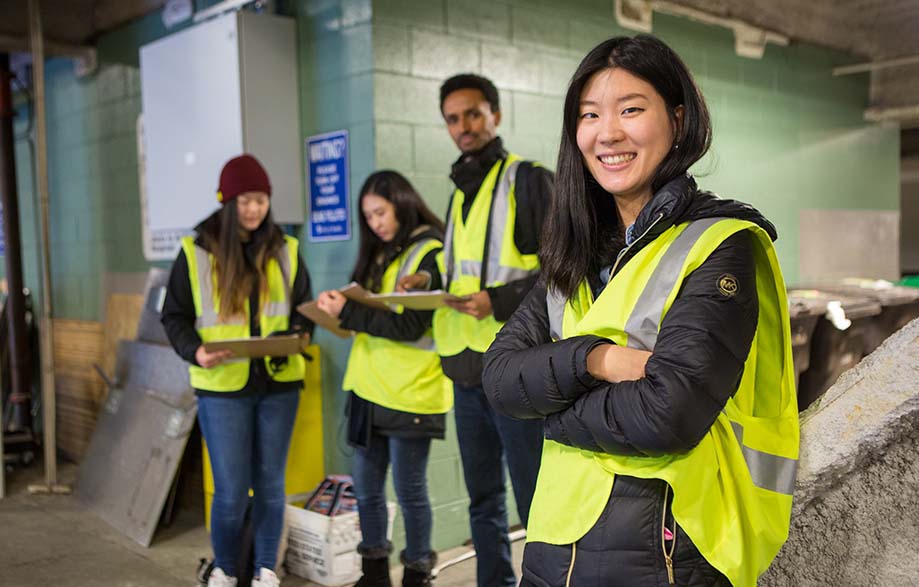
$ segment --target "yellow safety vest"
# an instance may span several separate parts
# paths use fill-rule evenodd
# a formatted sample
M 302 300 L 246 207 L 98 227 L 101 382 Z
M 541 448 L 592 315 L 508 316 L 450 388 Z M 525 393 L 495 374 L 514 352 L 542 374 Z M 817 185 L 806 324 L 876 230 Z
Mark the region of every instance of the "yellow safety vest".
M 536 254 L 521 254 L 513 240 L 516 215 L 515 180 L 522 157 L 511 154 L 505 159 L 494 164 L 481 185 L 465 221 L 462 212 L 465 194 L 458 189 L 454 192 L 447 222 L 444 251 L 440 260 L 443 286 L 450 293 L 460 296 L 471 294 L 488 287 L 496 287 L 528 276 L 538 271 L 538 258 Z M 434 313 L 433 330 L 439 356 L 453 356 L 467 349 L 482 353 L 489 347 L 503 324 L 491 315 L 481 320 L 449 308 L 440 308 Z
M 216 287 L 216 276 L 214 256 L 201 247 L 195 245 L 193 237 L 186 237 L 181 240 L 187 262 L 196 315 L 196 329 L 203 342 L 251 337 L 249 303 L 245 303 L 245 314 L 224 321 L 219 318 L 220 294 Z M 298 240 L 285 235 L 286 248 L 279 261 L 273 257 L 267 263 L 268 296 L 262 305 L 259 318 L 261 333 L 264 337 L 273 332 L 288 330 L 291 310 L 291 292 L 298 265 Z M 249 377 L 250 359 L 239 359 L 229 361 L 209 370 L 193 365 L 189 367 L 192 388 L 210 391 L 225 392 L 238 391 L 244 387 Z M 290 355 L 286 364 L 280 371 L 274 372 L 269 367 L 269 358 L 265 358 L 266 368 L 272 379 L 282 382 L 303 381 L 306 363 L 301 355 Z
M 364 399 L 390 409 L 419 414 L 435 414 L 448 412 L 453 406 L 453 395 L 451 383 L 444 375 L 429 330 L 421 339 L 411 343 L 392 340 L 363 333 L 356 334 L 349 357 L 343 383 L 343 389 L 352 391 Z M 442 246 L 441 242 L 435 239 L 423 239 L 409 247 L 391 262 L 384 273 L 380 289 L 381 293 L 393 293 L 400 277 L 417 272 L 419 264 L 429 252 Z M 399 305 L 396 309 L 400 314 L 404 309 Z
M 659 327 L 685 280 L 728 237 L 744 229 L 753 232 L 755 244 L 756 282 L 759 304 L 758 325 L 739 386 L 701 442 L 687 453 L 648 457 L 631 457 L 588 451 L 546 440 L 528 527 L 528 541 L 562 544 L 576 543 L 596 523 L 609 498 L 616 474 L 665 480 L 673 489 L 672 514 L 706 560 L 738 586 L 752 586 L 767 568 L 788 536 L 799 444 L 799 426 L 785 286 L 770 237 L 760 227 L 748 222 L 729 219 L 707 219 L 672 227 L 642 249 L 615 275 L 596 301 L 586 282 L 570 301 L 551 291 L 547 297 L 551 331 L 556 339 L 588 334 L 606 337 L 618 345 L 653 351 Z

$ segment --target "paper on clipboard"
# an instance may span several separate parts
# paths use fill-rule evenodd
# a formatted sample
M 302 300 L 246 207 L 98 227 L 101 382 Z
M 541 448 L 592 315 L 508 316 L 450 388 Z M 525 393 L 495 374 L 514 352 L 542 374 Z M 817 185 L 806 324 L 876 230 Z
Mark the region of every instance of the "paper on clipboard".
M 247 357 L 251 358 L 264 357 L 280 357 L 298 354 L 306 349 L 310 342 L 310 335 L 302 335 L 293 334 L 280 336 L 243 338 L 207 342 L 203 345 L 205 350 L 210 353 L 226 350 L 232 351 L 235 357 Z
M 348 299 L 369 307 L 391 311 L 390 307 L 384 303 L 377 301 L 373 299 L 374 294 L 368 291 L 356 282 L 352 282 L 338 291 Z
M 398 292 L 383 294 L 370 294 L 369 298 L 375 302 L 389 304 L 397 304 L 412 310 L 433 310 L 445 306 L 445 300 L 456 301 L 465 301 L 469 299 L 468 296 L 459 297 L 442 290 Z
M 297 306 L 297 310 L 317 325 L 325 329 L 341 338 L 348 338 L 352 335 L 351 331 L 340 328 L 340 321 L 319 308 L 318 303 L 315 301 L 306 302 Z
M 348 338 L 353 335 L 351 331 L 340 328 L 340 320 L 320 309 L 317 302 L 314 300 L 297 306 L 297 310 L 316 324 L 341 338 Z M 348 299 L 377 309 L 392 310 L 387 305 L 370 299 L 371 294 L 355 281 L 338 290 Z

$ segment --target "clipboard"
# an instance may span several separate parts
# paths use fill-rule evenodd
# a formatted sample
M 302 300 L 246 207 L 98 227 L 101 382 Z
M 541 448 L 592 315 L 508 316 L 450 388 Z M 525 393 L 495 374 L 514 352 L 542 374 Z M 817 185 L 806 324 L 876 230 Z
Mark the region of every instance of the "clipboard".
M 302 335 L 292 334 L 280 336 L 231 339 L 207 342 L 203 345 L 205 350 L 210 353 L 226 350 L 231 350 L 236 358 L 248 357 L 249 358 L 290 356 L 298 354 L 306 349 L 310 342 L 310 335 Z
M 469 299 L 469 296 L 457 296 L 441 290 L 419 290 L 401 293 L 397 292 L 382 294 L 369 294 L 369 298 L 375 302 L 387 304 L 396 304 L 401 305 L 405 308 L 413 310 L 433 310 L 445 306 L 445 300 L 456 301 L 465 301 Z
M 443 299 L 465 300 L 469 297 L 458 297 L 441 290 L 430 291 L 422 290 L 403 293 L 381 294 L 372 294 L 355 281 L 338 290 L 348 299 L 372 308 L 389 311 L 393 311 L 393 304 L 400 304 L 409 309 L 430 310 L 443 306 Z M 340 328 L 340 320 L 331 316 L 319 308 L 317 302 L 314 300 L 297 306 L 297 310 L 316 324 L 341 338 L 350 338 L 354 332 Z
M 314 299 L 313 301 L 306 302 L 297 306 L 297 311 L 308 318 L 317 325 L 322 327 L 340 338 L 350 338 L 353 333 L 351 331 L 340 328 L 340 321 L 319 308 L 317 303 Z

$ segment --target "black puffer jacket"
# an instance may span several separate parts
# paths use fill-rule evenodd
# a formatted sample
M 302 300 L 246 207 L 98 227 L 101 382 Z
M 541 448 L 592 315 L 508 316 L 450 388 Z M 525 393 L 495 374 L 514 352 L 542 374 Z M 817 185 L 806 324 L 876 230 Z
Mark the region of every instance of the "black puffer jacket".
M 661 325 L 657 343 L 647 363 L 645 378 L 616 384 L 596 380 L 587 372 L 586 357 L 592 348 L 610 341 L 596 336 L 579 336 L 552 343 L 549 333 L 545 284 L 537 284 L 500 332 L 485 356 L 484 384 L 486 393 L 495 410 L 519 418 L 545 418 L 545 438 L 586 450 L 625 455 L 654 455 L 687 452 L 702 439 L 739 383 L 756 328 L 758 313 L 753 245 L 749 233 L 741 232 L 724 241 L 686 280 Z M 669 489 L 663 481 L 618 476 L 605 513 L 578 545 L 571 585 L 668 585 L 663 555 L 663 521 L 669 514 Z M 699 191 L 692 177 L 684 176 L 665 185 L 642 210 L 635 223 L 634 234 L 641 235 L 622 256 L 617 270 L 627 264 L 636 252 L 674 224 L 706 218 L 727 217 L 753 221 L 775 238 L 775 228 L 752 207 Z M 565 585 L 572 548 L 530 543 L 524 559 L 524 580 L 541 587 Z M 678 527 L 674 564 L 678 585 L 716 585 L 725 580 L 703 560 L 689 540 Z M 726 295 L 716 286 L 723 275 L 732 274 L 740 285 L 735 295 Z M 599 290 L 599 278 L 591 283 Z

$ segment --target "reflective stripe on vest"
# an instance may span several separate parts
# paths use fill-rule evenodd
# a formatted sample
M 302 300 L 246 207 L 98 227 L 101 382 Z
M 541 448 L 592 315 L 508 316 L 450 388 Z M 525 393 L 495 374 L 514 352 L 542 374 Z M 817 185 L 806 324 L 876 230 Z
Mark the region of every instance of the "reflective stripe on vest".
M 212 268 L 209 254 L 201 247 L 195 245 L 194 250 L 198 280 L 200 285 L 201 313 L 196 319 L 196 329 L 217 326 L 219 322 L 217 311 L 213 303 L 214 296 L 213 291 L 213 281 L 211 277 Z M 230 325 L 245 325 L 245 317 L 232 317 L 224 323 Z
M 437 239 L 423 239 L 412 244 L 409 250 L 402 255 L 403 259 L 399 267 L 396 277 L 396 285 L 404 277 L 417 271 L 418 266 L 423 258 L 429 251 L 426 247 L 429 243 L 435 243 Z
M 427 245 L 435 241 L 439 246 L 441 243 L 435 239 L 424 239 L 413 244 L 411 249 L 407 253 L 403 254 L 404 258 L 400 266 L 396 276 L 395 283 L 398 284 L 401 279 L 406 276 L 416 272 L 419 265 L 423 258 L 430 250 Z M 399 341 L 405 344 L 416 347 L 421 350 L 432 351 L 435 349 L 435 342 L 429 330 L 421 337 L 414 341 Z
M 513 161 L 504 168 L 493 195 L 489 216 L 486 272 L 482 287 L 497 283 L 505 283 L 524 278 L 534 273 L 534 271 L 510 266 L 501 265 L 501 253 L 503 248 L 504 232 L 509 213 L 509 197 L 521 160 Z M 458 264 L 455 259 L 453 238 L 454 232 L 454 222 L 452 210 L 447 219 L 444 252 L 444 263 L 445 273 L 442 277 L 444 289 L 448 289 L 456 273 L 469 277 L 482 278 L 482 261 L 461 260 Z
M 452 408 L 453 392 L 449 380 L 445 377 L 441 368 L 439 356 L 434 352 L 433 341 L 429 330 L 417 341 L 395 341 L 361 332 L 356 335 L 349 355 L 342 388 L 354 392 L 362 398 L 387 408 L 406 412 L 423 414 L 444 413 Z M 391 262 L 384 272 L 380 290 L 382 294 L 392 292 L 401 277 L 417 272 L 419 264 L 428 253 L 442 246 L 437 239 L 424 239 L 413 244 L 398 257 Z M 402 308 L 396 305 L 393 310 L 401 312 Z
M 737 389 L 702 440 L 686 454 L 633 457 L 581 450 L 546 439 L 528 527 L 528 540 L 562 544 L 576 542 L 595 525 L 609 498 L 616 474 L 661 479 L 674 487 L 673 516 L 706 559 L 736 585 L 755 585 L 757 576 L 765 570 L 787 538 L 797 463 L 799 432 L 785 288 L 770 237 L 760 228 L 745 221 L 716 219 L 671 227 L 645 246 L 612 279 L 596 301 L 585 281 L 569 301 L 550 291 L 546 297 L 550 331 L 554 340 L 586 334 L 603 336 L 622 346 L 652 350 L 662 321 L 686 279 L 727 237 L 747 229 L 753 236 L 759 306 L 757 330 Z
M 283 291 L 284 297 L 283 301 L 269 301 L 264 304 L 261 310 L 264 316 L 275 317 L 285 316 L 289 317 L 291 313 L 291 303 L 290 298 L 294 275 L 291 274 L 290 260 L 289 255 L 279 255 L 277 259 L 283 280 L 283 283 L 290 284 Z
M 628 344 L 629 348 L 644 350 L 652 350 L 656 343 L 665 304 L 669 295 L 673 290 L 680 276 L 680 269 L 684 264 L 692 248 L 704 232 L 721 219 L 711 218 L 690 223 L 669 248 L 654 270 L 635 306 L 625 328 L 629 335 Z
M 741 447 L 749 471 L 754 484 L 762 489 L 790 496 L 794 494 L 798 461 L 751 448 L 743 444 L 744 427 L 739 422 L 731 421 L 733 431 L 738 443 Z

